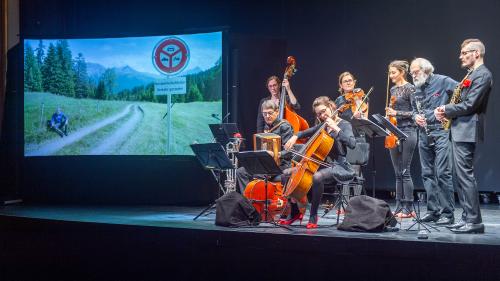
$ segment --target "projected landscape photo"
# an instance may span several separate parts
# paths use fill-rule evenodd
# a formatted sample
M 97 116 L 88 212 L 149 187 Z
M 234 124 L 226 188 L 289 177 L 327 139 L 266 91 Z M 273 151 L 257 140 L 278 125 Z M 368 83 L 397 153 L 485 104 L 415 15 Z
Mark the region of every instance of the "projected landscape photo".
M 209 33 L 184 35 L 95 39 L 28 39 L 24 40 L 24 140 L 25 156 L 68 155 L 184 155 L 193 154 L 188 144 L 209 142 L 213 139 L 207 124 L 222 122 L 222 32 Z M 170 95 L 170 109 L 167 103 Z

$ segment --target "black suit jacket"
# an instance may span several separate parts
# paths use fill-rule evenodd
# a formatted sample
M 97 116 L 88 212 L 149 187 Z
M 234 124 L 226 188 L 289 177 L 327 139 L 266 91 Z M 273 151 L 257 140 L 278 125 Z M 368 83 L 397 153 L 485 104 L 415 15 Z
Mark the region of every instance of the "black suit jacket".
M 484 138 L 484 117 L 486 110 L 488 99 L 493 84 L 492 73 L 483 65 L 481 65 L 472 72 L 467 79 L 471 81 L 470 86 L 462 88 L 461 95 L 461 102 L 457 104 L 447 104 L 445 107 L 445 116 L 452 119 L 451 132 L 452 140 L 456 142 L 473 142 L 482 141 Z

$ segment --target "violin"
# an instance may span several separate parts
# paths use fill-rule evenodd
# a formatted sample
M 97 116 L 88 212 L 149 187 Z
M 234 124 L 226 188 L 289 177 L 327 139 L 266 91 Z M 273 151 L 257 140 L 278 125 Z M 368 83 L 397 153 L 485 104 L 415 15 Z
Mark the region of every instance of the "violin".
M 398 144 L 399 142 L 397 137 L 391 132 L 388 136 L 386 136 L 384 145 L 386 149 L 391 149 L 395 148 Z M 397 120 L 395 116 L 392 116 L 388 117 L 386 113 L 386 118 L 395 126 L 397 126 Z M 390 108 L 394 108 L 394 105 L 396 101 L 396 96 L 391 96 L 389 106 Z
M 343 97 L 346 103 L 349 104 L 349 107 L 343 107 L 342 110 L 338 110 L 341 112 L 345 111 L 346 109 L 350 109 L 353 114 L 357 111 L 361 111 L 361 118 L 367 118 L 368 114 L 368 105 L 365 101 L 364 103 L 365 95 L 365 94 L 363 90 L 359 88 L 355 88 L 352 92 L 344 93 Z
M 309 128 L 307 121 L 302 117 L 296 113 L 290 105 L 286 103 L 286 96 L 287 92 L 285 87 L 282 86 L 280 98 L 279 109 L 280 109 L 279 114 L 279 118 L 282 120 L 287 120 L 291 125 L 295 133 L 305 130 Z M 295 73 L 297 71 L 296 66 L 296 59 L 292 56 L 287 57 L 287 66 L 284 75 L 284 79 L 290 79 Z

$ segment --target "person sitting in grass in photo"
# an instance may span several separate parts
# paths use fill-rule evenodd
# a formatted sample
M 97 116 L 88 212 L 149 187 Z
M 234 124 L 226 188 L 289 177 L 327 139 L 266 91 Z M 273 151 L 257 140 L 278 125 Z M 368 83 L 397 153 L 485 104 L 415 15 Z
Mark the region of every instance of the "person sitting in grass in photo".
M 51 118 L 52 119 L 47 121 L 49 130 L 53 130 L 62 137 L 67 136 L 68 119 L 64 113 L 62 111 L 60 107 L 58 107 L 56 111 L 54 113 Z

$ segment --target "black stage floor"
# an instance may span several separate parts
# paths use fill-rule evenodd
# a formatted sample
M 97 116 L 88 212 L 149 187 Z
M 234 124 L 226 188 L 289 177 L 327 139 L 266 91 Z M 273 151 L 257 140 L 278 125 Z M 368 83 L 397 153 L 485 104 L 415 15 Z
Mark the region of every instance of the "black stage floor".
M 93 280 L 97 279 L 116 280 L 191 280 L 220 280 L 216 275 L 236 276 L 240 279 L 254 279 L 251 274 L 263 274 L 264 280 L 279 277 L 302 279 L 342 276 L 342 280 L 395 279 L 417 280 L 500 280 L 500 223 L 500 207 L 496 205 L 482 205 L 486 234 L 457 235 L 444 228 L 431 232 L 426 240 L 417 239 L 417 231 L 404 231 L 413 221 L 405 218 L 399 226 L 402 230 L 395 232 L 373 233 L 356 233 L 339 231 L 333 225 L 337 221 L 334 210 L 319 220 L 319 229 L 309 230 L 305 228 L 307 216 L 301 226 L 294 226 L 289 230 L 267 224 L 249 228 L 229 228 L 214 226 L 214 213 L 192 220 L 201 211 L 201 207 L 117 206 L 52 206 L 18 205 L 0 208 L 1 265 L 0 280 L 41 279 L 53 276 L 55 280 Z M 44 269 L 56 275 L 39 275 Z M 459 207 L 455 215 L 460 218 Z

